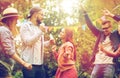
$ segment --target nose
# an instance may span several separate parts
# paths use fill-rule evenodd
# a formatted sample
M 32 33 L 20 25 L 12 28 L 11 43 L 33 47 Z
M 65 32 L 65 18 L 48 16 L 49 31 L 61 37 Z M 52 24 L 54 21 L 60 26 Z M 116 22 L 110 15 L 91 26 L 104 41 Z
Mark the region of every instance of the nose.
M 104 33 L 108 33 L 108 31 L 107 30 L 103 30 Z
M 104 28 L 106 29 L 101 29 L 104 31 L 108 31 L 108 28 Z

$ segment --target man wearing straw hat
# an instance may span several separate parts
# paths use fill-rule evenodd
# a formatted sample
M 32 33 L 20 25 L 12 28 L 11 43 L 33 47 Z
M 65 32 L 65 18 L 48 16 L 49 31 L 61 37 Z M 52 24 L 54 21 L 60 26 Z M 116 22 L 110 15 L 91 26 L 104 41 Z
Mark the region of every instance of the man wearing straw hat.
M 15 8 L 9 7 L 10 8 L 6 8 L 3 12 L 3 14 L 1 19 L 0 21 L 4 24 L 0 26 L 0 78 L 12 78 L 12 75 L 11 75 L 13 63 L 12 59 L 13 59 L 28 69 L 32 69 L 32 68 L 31 64 L 27 63 L 20 58 L 16 53 L 15 46 L 13 38 L 13 32 L 11 31 L 14 31 L 14 28 L 17 22 L 18 16 L 18 12 Z

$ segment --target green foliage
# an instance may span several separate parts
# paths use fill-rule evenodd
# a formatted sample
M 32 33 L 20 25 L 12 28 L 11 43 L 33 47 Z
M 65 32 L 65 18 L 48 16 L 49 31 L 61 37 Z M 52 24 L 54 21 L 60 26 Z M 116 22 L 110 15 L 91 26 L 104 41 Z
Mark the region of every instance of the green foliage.
M 53 75 L 54 77 L 56 72 L 57 66 L 57 65 L 56 61 L 53 56 L 52 52 L 46 52 L 45 54 L 45 58 L 44 65 L 46 70 L 47 78 L 53 78 Z
M 23 76 L 21 70 L 18 70 L 14 76 L 13 78 L 23 78 Z
M 18 9 L 20 14 L 21 15 L 25 18 L 26 17 L 28 13 L 30 8 L 32 7 L 33 3 L 41 5 L 45 10 L 45 19 L 44 21 L 46 25 L 50 26 L 54 26 L 52 31 L 45 33 L 45 40 L 48 40 L 49 38 L 49 34 L 51 33 L 54 37 L 56 41 L 56 45 L 57 45 L 59 49 L 59 46 L 62 44 L 61 41 L 58 36 L 61 28 L 65 26 L 68 26 L 66 19 L 67 18 L 71 18 L 73 21 L 73 23 L 68 25 L 73 28 L 75 32 L 74 33 L 74 42 L 77 48 L 77 58 L 76 65 L 78 72 L 78 74 L 79 78 L 89 78 L 90 73 L 92 69 L 93 68 L 89 66 L 89 59 L 94 45 L 95 39 L 96 41 L 95 36 L 93 36 L 90 30 L 85 26 L 85 31 L 83 28 L 82 30 L 82 25 L 86 24 L 85 23 L 82 11 L 80 8 L 80 4 L 82 3 L 86 8 L 86 10 L 88 13 L 91 19 L 96 26 L 100 28 L 100 24 L 95 22 L 98 21 L 96 20 L 102 16 L 102 9 L 106 8 L 110 10 L 112 12 L 116 14 L 120 14 L 120 0 L 78 0 L 78 3 L 73 5 L 77 5 L 74 7 L 73 7 L 71 12 L 73 12 L 73 14 L 71 15 L 67 13 L 65 13 L 65 10 L 61 7 L 60 3 L 64 0 L 35 0 L 37 2 L 34 2 L 34 0 L 2 0 L 0 2 L 1 3 L 5 1 L 9 2 L 9 4 L 12 3 L 14 4 L 14 7 Z M 48 78 L 53 78 L 55 74 L 57 68 L 57 64 L 55 59 L 54 58 L 52 53 L 51 50 L 52 45 L 49 45 L 51 46 L 45 48 L 45 64 L 44 64 L 47 71 L 46 71 Z M 20 71 L 17 71 L 18 69 L 14 70 L 16 71 L 15 78 L 19 78 L 20 77 L 22 78 L 22 73 L 21 75 Z M 118 28 L 116 22 L 111 19 L 109 20 L 112 20 L 112 24 L 114 25 L 114 29 Z M 9 5 L 1 6 L 0 4 L 0 7 L 4 8 L 5 7 Z M 67 3 L 66 6 L 67 8 Z M 48 3 L 49 1 L 49 5 Z M 75 26 L 72 26 L 73 25 Z
M 79 72 L 82 71 L 86 72 L 90 74 L 92 69 L 92 67 L 91 67 L 89 62 L 90 60 L 90 56 L 92 52 L 95 40 L 95 36 L 93 36 L 90 30 L 86 27 L 85 31 L 84 29 L 83 31 L 82 27 L 75 27 L 77 30 L 74 35 L 75 35 L 75 36 L 74 40 L 75 38 L 74 42 L 76 43 L 77 49 L 77 57 L 76 66 Z

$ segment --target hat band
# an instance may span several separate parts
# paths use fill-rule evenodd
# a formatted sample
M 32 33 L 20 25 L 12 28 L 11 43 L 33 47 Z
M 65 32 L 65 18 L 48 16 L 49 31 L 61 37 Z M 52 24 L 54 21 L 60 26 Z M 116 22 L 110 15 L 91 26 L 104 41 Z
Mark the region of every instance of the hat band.
M 2 15 L 4 16 L 14 15 L 18 16 L 18 13 L 11 13 L 7 14 Z

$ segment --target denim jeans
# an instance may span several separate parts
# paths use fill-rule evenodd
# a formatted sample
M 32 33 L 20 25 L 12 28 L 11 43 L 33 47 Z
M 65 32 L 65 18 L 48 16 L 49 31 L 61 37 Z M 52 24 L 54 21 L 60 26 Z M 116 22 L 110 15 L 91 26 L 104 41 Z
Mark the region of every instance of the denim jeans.
M 29 70 L 25 68 L 22 69 L 23 77 L 24 78 L 46 78 L 46 75 L 45 70 L 43 65 L 32 65 L 32 70 Z
M 95 65 L 91 74 L 91 78 L 113 78 L 115 70 L 114 65 L 110 64 L 95 64 Z

